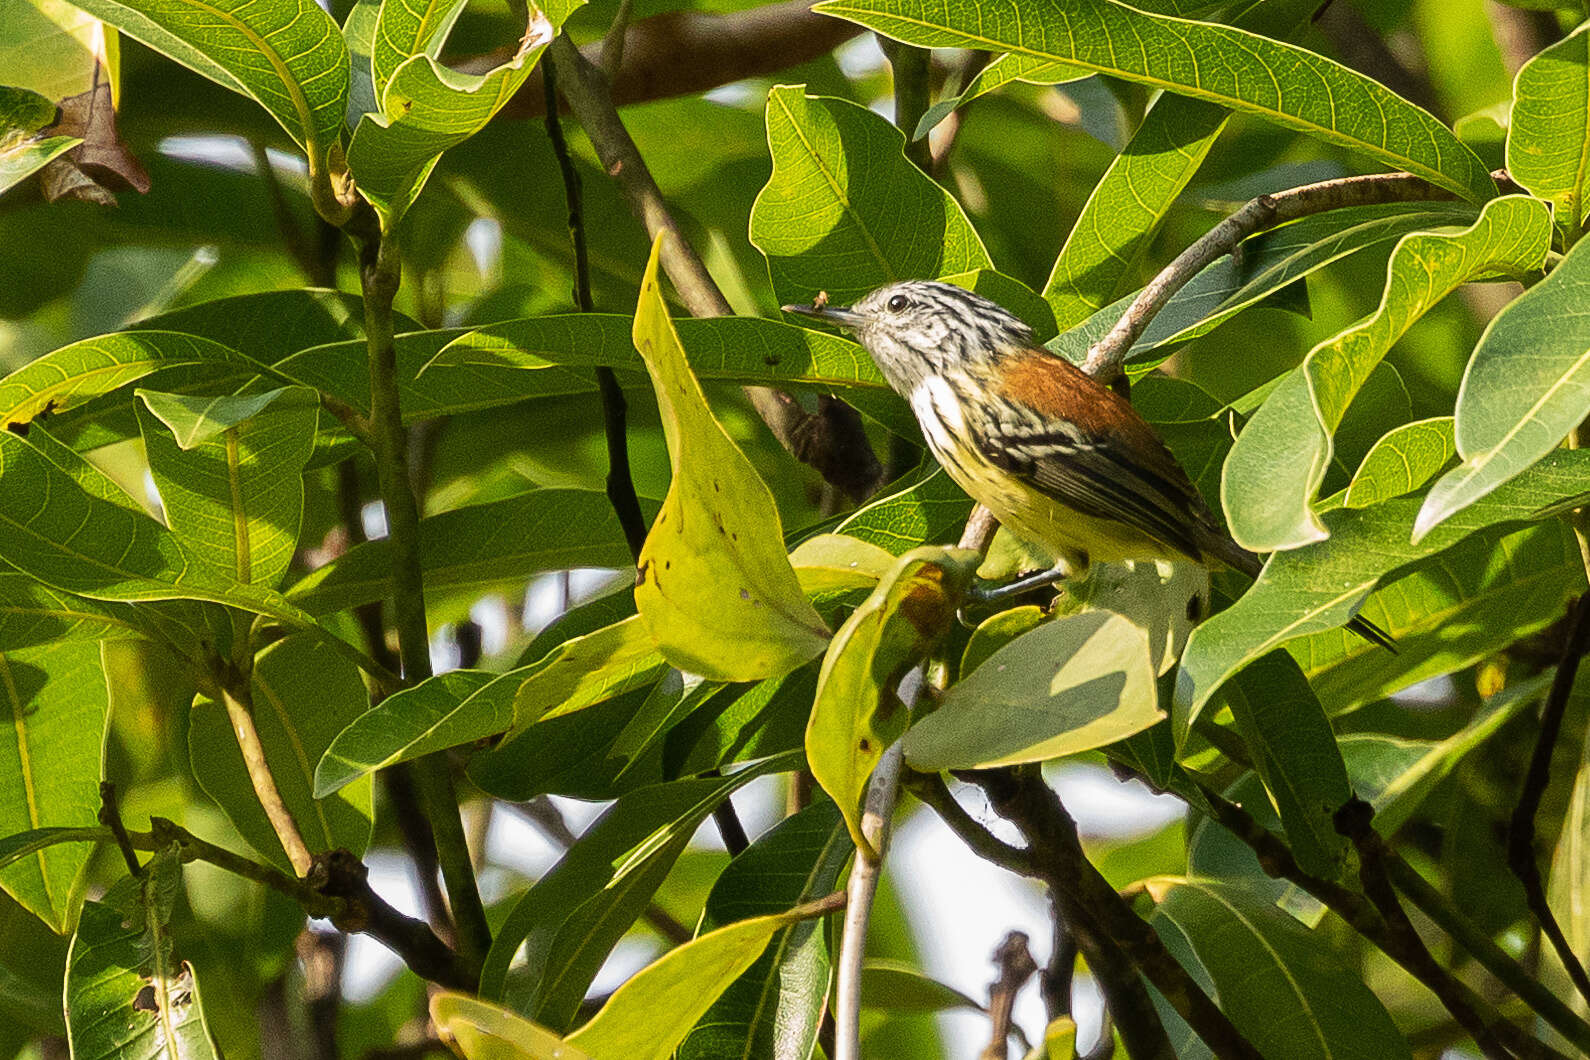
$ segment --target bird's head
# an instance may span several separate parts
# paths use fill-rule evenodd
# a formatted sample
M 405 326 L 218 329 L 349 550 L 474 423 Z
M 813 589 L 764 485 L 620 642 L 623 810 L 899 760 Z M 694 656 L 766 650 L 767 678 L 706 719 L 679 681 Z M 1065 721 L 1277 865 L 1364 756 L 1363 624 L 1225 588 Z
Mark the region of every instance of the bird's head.
M 950 284 L 933 281 L 903 281 L 878 288 L 847 307 L 830 306 L 820 300 L 816 305 L 784 305 L 784 311 L 820 320 L 852 331 L 896 389 L 908 393 L 923 379 L 956 368 L 969 368 L 991 361 L 1008 350 L 1032 346 L 1032 330 L 1017 317 L 982 296 Z

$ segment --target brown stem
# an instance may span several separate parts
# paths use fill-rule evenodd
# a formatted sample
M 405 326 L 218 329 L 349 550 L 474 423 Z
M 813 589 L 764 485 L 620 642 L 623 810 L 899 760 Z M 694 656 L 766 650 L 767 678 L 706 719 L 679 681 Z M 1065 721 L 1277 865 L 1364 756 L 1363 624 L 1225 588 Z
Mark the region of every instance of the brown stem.
M 1384 941 L 1392 947 L 1400 964 L 1434 991 L 1454 1018 L 1473 1038 L 1483 1055 L 1494 1060 L 1504 1060 L 1515 1055 L 1538 1055 L 1546 1047 L 1529 1040 L 1502 1019 L 1489 1020 L 1480 1014 L 1480 999 L 1448 973 L 1427 949 L 1399 902 L 1386 869 L 1386 845 L 1372 825 L 1373 810 L 1368 803 L 1356 797 L 1336 812 L 1336 828 L 1352 841 L 1360 859 L 1360 877 L 1365 895 L 1382 917 Z
M 768 75 L 817 58 L 863 31 L 859 25 L 812 13 L 810 0 L 788 0 L 721 15 L 686 11 L 669 12 L 631 23 L 625 32 L 618 71 L 612 78 L 612 101 L 620 105 L 698 93 L 750 77 Z M 544 86 L 531 78 L 501 113 L 500 117 L 538 117 L 545 112 Z M 468 72 L 484 73 L 507 59 L 507 52 L 499 50 L 457 65 Z M 580 50 L 593 65 L 602 63 L 604 50 L 613 53 L 609 42 L 593 42 Z
M 1142 980 L 1146 977 L 1218 1057 L 1260 1060 L 1260 1055 L 1170 953 L 1154 931 L 1104 879 L 1083 852 L 1074 822 L 1055 794 L 1032 769 L 1008 768 L 965 772 L 962 777 L 983 787 L 996 811 L 1016 825 L 1026 839 L 1033 865 L 1043 877 L 1098 981 L 1130 1054 L 1134 1057 L 1174 1057 L 1174 1053 Z
M 1009 1042 L 1013 1029 L 1013 1009 L 1016 996 L 1038 967 L 1028 948 L 1028 937 L 1024 932 L 1013 931 L 1008 933 L 994 952 L 993 958 L 999 970 L 998 977 L 990 987 L 988 1008 L 991 1024 L 989 1043 L 980 1054 L 980 1060 L 1007 1060 L 1009 1053 Z
M 1580 595 L 1570 613 L 1570 629 L 1541 715 L 1540 728 L 1520 794 L 1509 823 L 1507 850 L 1509 867 L 1523 886 L 1528 905 L 1581 996 L 1590 1001 L 1590 980 L 1550 907 L 1535 851 L 1535 820 L 1550 779 L 1551 762 L 1581 661 L 1590 646 L 1590 592 Z
M 1089 349 L 1082 368 L 1103 383 L 1113 379 L 1152 319 L 1188 281 L 1205 267 L 1234 250 L 1246 237 L 1304 216 L 1352 206 L 1392 202 L 1453 199 L 1453 194 L 1411 175 L 1394 173 L 1334 179 L 1256 198 L 1225 219 L 1179 255 L 1144 288 L 1111 330 Z
M 547 50 L 559 70 L 559 87 L 586 132 L 605 170 L 616 179 L 631 209 L 652 239 L 665 232 L 660 261 L 681 300 L 695 317 L 729 316 L 734 312 L 678 224 L 639 151 L 619 117 L 605 76 L 567 37 L 559 35 Z M 870 495 L 879 483 L 883 472 L 861 426 L 860 415 L 836 398 L 824 397 L 816 415 L 806 412 L 791 395 L 765 387 L 745 387 L 745 395 L 781 444 L 800 460 L 814 467 L 826 479 L 858 501 Z
M 119 812 L 116 801 L 116 788 L 112 782 L 102 781 L 99 786 L 101 805 L 97 815 L 99 822 L 110 829 L 130 874 L 135 877 L 141 877 L 144 871 L 136 856 L 131 839 Z
M 311 867 L 312 856 L 295 821 L 283 800 L 270 769 L 253 716 L 251 694 L 240 680 L 234 688 L 230 682 L 219 690 L 243 758 L 246 771 L 261 807 L 295 871 L 300 876 L 306 875 Z
M 1255 852 L 1260 866 L 1268 875 L 1290 881 L 1326 905 L 1356 931 L 1430 989 L 1465 1030 L 1494 1041 L 1500 1038 L 1517 1039 L 1522 1034 L 1447 970 L 1432 959 L 1410 923 L 1405 928 L 1392 924 L 1379 906 L 1386 896 L 1384 889 L 1367 897 L 1338 883 L 1306 874 L 1297 864 L 1289 847 L 1240 807 L 1206 786 L 1199 786 L 1215 821 Z M 1397 874 L 1399 859 L 1384 843 L 1367 820 L 1361 822 L 1349 813 L 1338 817 L 1338 824 L 1350 826 L 1354 843 L 1371 851 L 1374 863 L 1368 870 L 1378 888 L 1382 880 Z M 1559 1022 L 1562 1006 L 1538 1011 L 1571 1040 L 1584 1040 L 1576 1016 Z M 1407 923 L 1399 903 L 1392 913 Z M 1360 815 L 1368 804 L 1350 803 Z

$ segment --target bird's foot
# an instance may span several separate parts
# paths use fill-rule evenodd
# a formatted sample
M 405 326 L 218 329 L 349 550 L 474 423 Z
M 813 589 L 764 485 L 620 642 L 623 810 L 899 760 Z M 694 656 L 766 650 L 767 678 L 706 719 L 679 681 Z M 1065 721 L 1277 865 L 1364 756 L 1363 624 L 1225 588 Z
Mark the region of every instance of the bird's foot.
M 1049 569 L 1025 575 L 1005 584 L 975 583 L 967 590 L 967 601 L 977 604 L 989 604 L 1012 598 L 1033 590 L 1058 583 L 1072 577 L 1078 571 L 1074 563 L 1062 560 Z

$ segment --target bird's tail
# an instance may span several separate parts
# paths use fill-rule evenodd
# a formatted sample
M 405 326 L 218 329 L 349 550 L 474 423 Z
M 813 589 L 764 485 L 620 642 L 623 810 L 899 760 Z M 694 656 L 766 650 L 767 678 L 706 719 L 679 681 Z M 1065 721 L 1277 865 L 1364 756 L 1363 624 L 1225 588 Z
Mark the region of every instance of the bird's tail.
M 1265 561 L 1258 555 L 1243 548 L 1223 532 L 1211 527 L 1201 544 L 1206 554 L 1227 566 L 1252 578 L 1257 578 Z M 1356 616 L 1347 623 L 1347 628 L 1368 642 L 1395 654 L 1399 651 L 1396 642 L 1386 631 L 1361 616 Z

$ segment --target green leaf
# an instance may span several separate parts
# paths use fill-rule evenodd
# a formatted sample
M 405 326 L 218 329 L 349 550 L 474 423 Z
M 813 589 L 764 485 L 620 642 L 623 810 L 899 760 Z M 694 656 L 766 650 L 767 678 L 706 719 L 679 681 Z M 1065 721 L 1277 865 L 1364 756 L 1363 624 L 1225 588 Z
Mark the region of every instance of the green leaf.
M 1304 1060 L 1393 1060 L 1412 1057 L 1410 1049 L 1378 998 L 1367 987 L 1355 966 L 1349 967 L 1321 936 L 1240 884 L 1163 877 L 1147 883 L 1157 904 L 1150 921 L 1161 934 L 1181 939 L 1213 983 L 1216 1002 L 1261 1055 Z
M 189 963 L 175 958 L 169 920 L 181 886 L 181 858 L 174 846 L 149 860 L 142 878 L 125 877 L 100 900 L 86 902 L 69 952 L 65 991 L 67 1035 L 74 1057 L 119 1057 L 138 1060 L 212 1060 L 221 1055 L 207 1025 L 198 982 Z
M 1441 525 L 1415 545 L 1409 543 L 1412 525 L 1423 498 L 1417 496 L 1387 501 L 1367 509 L 1336 509 L 1321 516 L 1329 536 L 1320 543 L 1274 555 L 1250 590 L 1233 605 L 1196 627 L 1184 652 L 1176 690 L 1176 708 L 1197 711 L 1220 685 L 1241 667 L 1291 639 L 1343 625 L 1378 585 L 1458 544 L 1471 534 L 1544 519 L 1571 506 L 1590 489 L 1590 454 L 1561 450 Z
M 141 515 L 146 515 L 150 512 L 135 500 L 100 469 L 79 452 L 63 443 L 36 421 L 27 428 L 26 437 L 29 443 L 91 495 Z
M 41 132 L 56 121 L 57 107 L 52 101 L 32 90 L 0 85 L 0 194 L 46 165 L 53 159 L 81 143 L 79 138 L 67 136 L 46 136 Z
M 160 493 L 169 527 L 180 536 L 189 553 L 242 583 L 274 588 L 286 573 L 297 547 L 304 502 L 303 471 L 313 451 L 319 411 L 318 395 L 307 388 L 291 386 L 245 397 L 201 398 L 138 390 L 140 425 L 151 472 Z
M 1044 290 L 1062 329 L 1078 324 L 1129 290 L 1134 264 L 1160 226 L 1175 201 L 1202 164 L 1230 117 L 1230 112 L 1216 104 L 1167 93 L 1152 101 L 1130 143 L 1112 162 L 1091 193 L 1053 267 Z M 1318 5 L 1311 0 L 1287 0 L 1250 5 L 1236 20 L 1235 26 L 1268 37 L 1286 37 L 1312 14 Z M 1003 58 L 1035 64 L 1036 58 L 1012 54 Z
M 83 0 L 77 6 L 202 75 L 261 104 L 307 153 L 312 185 L 328 179 L 340 151 L 339 142 L 349 85 L 349 55 L 338 25 L 312 0 Z
M 1288 648 L 1303 666 L 1327 712 L 1334 715 L 1394 694 L 1426 678 L 1455 673 L 1560 620 L 1568 600 L 1585 589 L 1584 563 L 1571 530 L 1556 519 L 1499 538 L 1483 534 L 1460 544 L 1425 563 L 1372 598 L 1361 612 L 1396 639 L 1398 651 L 1394 657 L 1347 630 L 1331 630 L 1289 643 Z
M 596 1056 L 632 1057 L 636 1060 L 666 1060 L 719 995 L 764 953 L 770 940 L 799 920 L 799 913 L 783 913 L 751 918 L 716 929 L 672 950 L 622 984 L 591 1020 L 568 1037 L 570 1043 Z
M 23 574 L 12 572 L 0 572 L 0 651 L 11 651 L 54 642 L 116 640 L 140 637 L 143 629 L 134 612 L 125 606 L 94 601 L 50 588 Z
M 429 1005 L 431 1016 L 442 1039 L 466 1060 L 593 1060 L 589 1055 L 570 1045 L 556 1034 L 492 1002 L 468 995 L 443 991 L 432 995 Z
M 500 999 L 549 1027 L 562 1028 L 572 1020 L 588 987 L 609 952 L 643 910 L 702 821 L 730 794 L 756 777 L 794 768 L 798 760 L 793 755 L 766 760 L 725 778 L 683 780 L 641 788 L 622 797 L 589 828 L 559 862 L 519 900 L 497 934 L 482 973 L 481 996 Z M 508 969 L 522 949 L 523 959 L 510 977 Z
M 1013 82 L 1020 82 L 1043 85 L 1058 84 L 1091 76 L 1091 71 L 1025 55 L 1005 54 L 995 58 L 980 70 L 956 96 L 944 98 L 935 103 L 924 113 L 912 135 L 913 141 L 922 139 L 947 116 L 977 98 Z
M 255 365 L 226 346 L 193 336 L 165 331 L 131 331 L 99 336 L 65 346 L 20 368 L 0 380 L 0 426 L 7 428 L 28 424 L 41 414 L 55 415 L 115 391 L 164 368 L 209 367 L 237 373 Z
M 1146 729 L 1164 716 L 1158 708 L 1155 678 L 1145 630 L 1127 618 L 1104 611 L 1091 611 L 1051 621 L 1007 644 L 947 691 L 938 709 L 913 725 L 904 742 L 906 762 L 920 771 L 985 767 L 1046 760 L 1100 747 Z
M 782 301 L 808 301 L 825 289 L 836 304 L 844 304 L 877 287 L 896 280 L 951 275 L 994 267 L 978 236 L 955 199 L 904 158 L 904 135 L 888 121 L 855 103 L 828 97 L 806 95 L 802 86 L 778 86 L 770 92 L 765 110 L 774 172 L 752 208 L 750 239 L 766 255 L 775 291 Z
M 80 642 L 63 642 L 0 654 L 0 697 L 8 724 L 0 725 L 0 834 L 47 828 L 90 826 L 97 820 L 101 750 L 107 715 L 108 692 L 98 644 Z M 88 847 L 50 845 L 0 871 L 0 887 L 59 934 L 68 931 L 78 877 L 92 852 Z
M 96 843 L 111 838 L 109 830 L 101 826 L 86 827 L 48 827 L 29 830 L 0 838 L 0 870 L 8 868 L 19 861 L 58 844 L 73 843 Z
M 808 594 L 874 587 L 895 565 L 895 556 L 879 546 L 848 535 L 825 533 L 807 539 L 791 552 L 789 557 L 803 588 Z
M 483 74 L 466 74 L 442 64 L 434 55 L 443 38 L 421 39 L 437 30 L 422 25 L 429 16 L 441 22 L 458 16 L 444 8 L 433 15 L 406 9 L 403 0 L 385 0 L 373 40 L 372 67 L 381 112 L 367 114 L 360 120 L 348 151 L 348 164 L 361 193 L 378 209 L 388 230 L 399 221 L 421 191 L 442 153 L 480 131 L 522 86 L 563 23 L 585 0 L 552 0 L 544 7 L 526 4 L 527 23 L 512 59 Z M 409 48 L 417 48 L 387 75 L 390 64 Z
M 1324 538 L 1325 530 L 1311 504 L 1334 454 L 1332 438 L 1358 390 L 1394 342 L 1429 308 L 1465 281 L 1499 271 L 1516 274 L 1539 268 L 1550 245 L 1550 220 L 1540 202 L 1520 195 L 1492 200 L 1472 227 L 1457 234 L 1418 233 L 1403 237 L 1392 254 L 1380 306 L 1371 316 L 1313 349 L 1298 368 L 1284 376 L 1240 434 L 1225 462 L 1221 483 L 1221 498 L 1233 537 L 1246 548 L 1261 552 L 1295 548 Z
M 896 555 L 901 555 L 921 545 L 951 543 L 956 540 L 971 510 L 972 502 L 942 469 L 934 463 L 927 475 L 893 493 L 871 500 L 840 522 L 835 532 L 878 546 Z
M 321 797 L 380 768 L 512 730 L 505 746 L 539 721 L 563 716 L 652 682 L 665 667 L 638 617 L 633 617 L 560 643 L 537 662 L 494 677 L 477 671 L 457 671 L 439 675 L 393 695 L 351 720 L 329 745 L 315 770 L 314 792 Z
M 806 758 L 814 778 L 836 802 L 860 848 L 870 848 L 861 831 L 862 796 L 875 766 L 888 747 L 906 730 L 911 712 L 896 693 L 899 682 L 953 626 L 955 612 L 982 558 L 969 550 L 924 547 L 903 555 L 835 635 L 824 658 L 805 741 Z
M 420 560 L 427 594 L 454 591 L 475 593 L 507 583 L 522 583 L 537 573 L 584 567 L 628 567 L 632 560 L 611 505 L 601 492 L 572 489 L 540 489 L 496 501 L 456 509 L 420 520 Z M 311 614 L 328 614 L 389 598 L 392 591 L 392 545 L 385 538 L 357 545 L 335 561 L 307 575 L 288 590 L 287 597 Z
M 1507 135 L 1506 158 L 1508 174 L 1532 195 L 1552 203 L 1556 222 L 1575 235 L 1583 228 L 1586 208 L 1585 197 L 1590 191 L 1590 47 L 1590 26 L 1581 26 L 1573 33 L 1535 55 L 1519 71 L 1515 79 L 1514 98 Z
M 399 369 L 406 417 L 412 404 L 417 419 L 494 407 L 534 398 L 596 391 L 593 367 L 612 367 L 624 385 L 642 385 L 644 365 L 633 348 L 632 319 L 618 314 L 557 314 L 514 320 L 460 334 L 421 355 L 423 336 L 399 337 Z M 699 379 L 781 387 L 819 393 L 844 392 L 848 400 L 894 432 L 911 438 L 917 429 L 907 406 L 889 389 L 863 349 L 847 339 L 762 318 L 726 317 L 675 321 L 675 328 Z M 303 377 L 357 404 L 360 347 L 342 346 L 312 354 L 320 362 Z
M 1466 369 L 1456 405 L 1456 446 L 1463 463 L 1442 476 L 1431 490 L 1412 532 L 1415 541 L 1545 456 L 1582 422 L 1590 405 L 1590 325 L 1582 311 L 1590 284 L 1590 252 L 1581 240 L 1544 279 L 1501 310 L 1487 326 Z
M 1548 673 L 1527 679 L 1490 698 L 1481 713 L 1465 727 L 1445 740 L 1434 742 L 1407 740 L 1376 733 L 1357 733 L 1341 736 L 1339 746 L 1351 777 L 1353 791 L 1374 805 L 1376 828 L 1388 836 L 1396 833 L 1420 808 L 1426 798 L 1442 780 L 1451 775 L 1464 760 L 1498 734 L 1506 724 L 1545 695 L 1552 676 Z
M 236 583 L 189 554 L 176 536 L 151 519 L 88 494 L 41 453 L 10 431 L 0 431 L 0 559 L 54 588 L 103 601 L 202 600 L 226 604 L 273 617 L 296 626 L 313 626 L 313 619 L 275 593 L 261 587 Z
M 1149 367 L 1170 354 L 1172 346 L 1202 336 L 1241 311 L 1261 305 L 1326 266 L 1360 252 L 1395 240 L 1408 233 L 1453 225 L 1471 225 L 1479 212 L 1467 203 L 1438 202 L 1409 204 L 1381 204 L 1328 211 L 1250 237 L 1241 244 L 1239 253 L 1223 257 L 1203 269 L 1179 291 L 1155 317 L 1130 351 L 1134 367 Z M 1052 350 L 1080 364 L 1088 348 L 1110 330 L 1137 295 L 1133 292 L 1100 310 L 1047 345 Z
M 373 818 L 373 782 L 367 775 L 327 796 L 315 795 L 315 767 L 338 734 L 365 714 L 370 700 L 358 670 L 322 641 L 296 634 L 268 646 L 256 658 L 252 680 L 253 714 L 267 762 L 285 803 L 312 854 L 342 848 L 360 857 L 369 844 Z M 188 750 L 193 777 L 261 856 L 285 871 L 291 871 L 291 864 L 257 799 L 224 705 L 202 696 L 195 702 L 188 732 Z
M 374 92 L 377 101 L 384 97 L 387 85 L 405 61 L 417 55 L 435 59 L 439 58 L 444 42 L 465 6 L 463 0 L 384 0 L 379 5 L 377 19 L 371 35 L 370 61 Z
M 829 991 L 830 963 L 828 947 L 819 921 L 807 920 L 791 923 L 774 935 L 766 952 L 722 993 L 679 1044 L 678 1060 L 715 1060 L 726 1056 L 807 1057 L 812 1054 Z M 821 799 L 780 822 L 729 863 L 714 884 L 706 903 L 704 922 L 712 927 L 770 914 L 821 898 L 835 889 L 853 849 L 835 804 Z
M 982 1003 L 952 987 L 931 978 L 905 962 L 880 958 L 869 958 L 864 965 L 861 979 L 862 1005 L 896 1012 L 935 1013 L 964 1008 L 979 1012 L 987 1012 Z
M 1286 652 L 1273 652 L 1253 662 L 1225 687 L 1223 698 L 1232 711 L 1237 727 L 1253 758 L 1253 765 L 1276 807 L 1297 863 L 1309 874 L 1333 880 L 1341 876 L 1347 845 L 1334 826 L 1334 815 L 1354 794 L 1331 724 L 1297 664 Z
M 782 525 L 770 490 L 712 413 L 685 357 L 658 285 L 658 261 L 664 235 L 658 235 L 648 265 L 634 324 L 634 341 L 651 374 L 667 440 L 674 476 L 662 510 L 652 525 L 640 557 L 635 598 L 641 618 L 665 659 L 679 668 L 719 681 L 755 680 L 786 673 L 823 651 L 831 634 L 801 591 L 784 549 Z
M 1375 82 L 1313 52 L 1233 28 L 1147 14 L 1108 0 L 1080 0 L 1023 10 L 985 0 L 937 6 L 921 0 L 825 0 L 814 9 L 858 23 L 906 43 L 927 47 L 973 48 L 1004 51 L 1075 65 L 1243 112 L 1354 150 L 1480 203 L 1495 195 L 1495 186 L 1480 159 L 1435 118 Z
M 1362 461 L 1345 494 L 1342 505 L 1352 508 L 1362 508 L 1409 493 L 1424 486 L 1445 468 L 1456 454 L 1453 418 L 1435 417 L 1395 427 L 1379 439 Z

